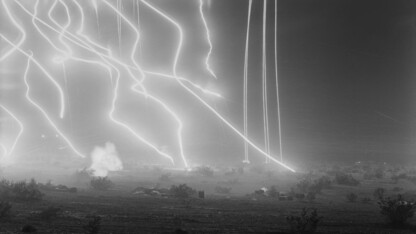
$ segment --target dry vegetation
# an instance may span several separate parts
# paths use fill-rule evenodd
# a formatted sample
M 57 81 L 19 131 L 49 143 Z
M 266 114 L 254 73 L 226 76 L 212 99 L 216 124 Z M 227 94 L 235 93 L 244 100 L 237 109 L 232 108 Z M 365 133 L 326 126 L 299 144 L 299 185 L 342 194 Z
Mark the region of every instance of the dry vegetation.
M 384 165 L 361 164 L 350 165 L 321 166 L 307 173 L 294 174 L 260 167 L 248 168 L 218 169 L 207 167 L 200 167 L 196 171 L 186 172 L 171 171 L 160 169 L 144 169 L 134 172 L 134 177 L 118 174 L 103 178 L 86 177 L 81 181 L 76 178 L 66 181 L 67 185 L 55 185 L 50 181 L 46 183 L 3 180 L 0 187 L 0 233 L 17 233 L 27 230 L 35 230 L 39 233 L 172 233 L 176 232 L 189 233 L 381 233 L 414 233 L 416 224 L 413 215 L 416 207 L 412 200 L 416 197 L 416 171 L 409 167 L 396 167 Z

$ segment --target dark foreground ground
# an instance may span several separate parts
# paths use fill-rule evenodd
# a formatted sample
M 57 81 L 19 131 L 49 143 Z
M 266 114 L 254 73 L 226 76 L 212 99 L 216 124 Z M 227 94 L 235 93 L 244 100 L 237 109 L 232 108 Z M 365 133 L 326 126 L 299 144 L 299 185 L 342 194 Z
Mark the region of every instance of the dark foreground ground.
M 44 191 L 45 196 L 41 202 L 12 202 L 12 213 L 9 217 L 0 219 L 0 233 L 20 233 L 23 226 L 29 224 L 37 228 L 38 233 L 85 233 L 84 226 L 97 215 L 101 218 L 100 233 L 173 233 L 178 229 L 184 230 L 190 233 L 290 233 L 290 227 L 286 220 L 287 215 L 298 215 L 303 208 L 316 208 L 319 215 L 323 217 L 322 221 L 318 226 L 317 233 L 415 233 L 416 220 L 411 218 L 409 224 L 405 227 L 394 228 L 388 225 L 372 195 L 375 188 L 380 187 L 385 188 L 387 195 L 395 195 L 394 188 L 401 187 L 403 193 L 414 194 L 414 184 L 403 180 L 393 183 L 389 178 L 379 179 L 360 180 L 360 186 L 348 186 L 333 184 L 330 189 L 325 189 L 312 201 L 303 200 L 281 201 L 275 198 L 263 196 L 252 196 L 254 189 L 263 186 L 277 185 L 278 189 L 282 191 L 288 189 L 292 182 L 296 184 L 297 178 L 287 174 L 279 177 L 268 174 L 267 176 L 246 173 L 245 175 L 235 175 L 231 178 L 223 176 L 203 177 L 193 176 L 172 178 L 169 182 L 152 181 L 150 177 L 141 179 L 116 177 L 113 180 L 116 185 L 111 191 L 95 191 L 87 187 L 79 188 L 77 193 L 68 193 L 49 191 Z M 196 198 L 183 200 L 174 198 L 133 194 L 131 192 L 136 186 L 149 186 L 153 183 L 163 187 L 168 187 L 173 184 L 185 183 L 197 189 L 203 189 L 207 192 L 204 200 Z M 58 215 L 48 220 L 42 219 L 38 213 L 51 206 L 57 207 L 61 209 Z M 232 189 L 229 194 L 217 194 L 212 188 L 227 181 L 233 181 Z M 358 198 L 356 202 L 348 202 L 345 195 L 351 192 L 357 194 Z M 362 197 L 370 197 L 372 201 L 362 202 Z

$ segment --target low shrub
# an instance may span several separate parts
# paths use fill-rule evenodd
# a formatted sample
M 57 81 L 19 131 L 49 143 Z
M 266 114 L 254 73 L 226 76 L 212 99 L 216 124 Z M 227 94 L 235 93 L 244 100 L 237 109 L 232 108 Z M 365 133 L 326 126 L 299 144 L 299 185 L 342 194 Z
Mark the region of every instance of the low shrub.
M 385 189 L 380 187 L 378 188 L 376 188 L 373 193 L 374 198 L 376 198 L 378 200 L 382 200 L 384 197 Z
M 8 181 L 3 179 L 0 183 L 0 198 L 4 200 L 9 200 L 26 202 L 37 201 L 42 200 L 44 194 L 40 191 L 36 182 L 33 178 L 29 183 L 25 181 L 15 182 Z
M 319 217 L 317 210 L 314 208 L 303 208 L 300 214 L 300 216 L 295 216 L 291 215 L 286 217 L 286 221 L 289 223 L 292 233 L 312 233 L 316 232 L 318 225 L 324 217 L 320 216 Z
M 49 221 L 53 219 L 58 217 L 58 216 L 61 211 L 61 209 L 57 207 L 51 206 L 43 210 L 39 213 L 39 217 L 43 220 Z
M 356 186 L 360 184 L 361 183 L 350 174 L 347 174 L 342 172 L 338 172 L 335 176 L 335 182 L 336 180 L 337 184 L 351 186 Z
M 194 169 L 194 173 L 205 177 L 213 177 L 214 175 L 214 171 L 211 167 L 207 166 L 202 166 L 198 167 Z
M 11 210 L 12 206 L 10 202 L 2 201 L 0 203 L 0 218 L 2 218 L 9 217 L 10 215 Z
M 271 186 L 268 191 L 268 195 L 273 198 L 278 198 L 279 196 L 279 192 L 276 187 L 277 186 Z
M 21 231 L 24 233 L 30 233 L 37 232 L 37 228 L 36 228 L 33 226 L 28 224 L 23 226 Z
M 228 194 L 230 193 L 232 188 L 230 187 L 216 186 L 215 188 L 215 192 L 221 194 Z
M 367 204 L 371 202 L 371 199 L 368 197 L 363 197 L 361 200 L 362 203 Z
M 91 187 L 96 190 L 103 191 L 109 190 L 110 188 L 114 187 L 114 183 L 107 177 L 93 177 L 90 182 Z
M 166 174 L 162 174 L 159 178 L 158 180 L 162 182 L 169 182 L 173 181 L 171 179 L 171 173 L 164 173 Z
M 92 215 L 91 220 L 89 220 L 87 224 L 83 226 L 84 230 L 86 234 L 97 234 L 99 232 L 101 225 L 101 217 L 97 216 L 93 216 Z
M 416 209 L 416 204 L 413 202 L 405 201 L 402 196 L 403 195 L 398 194 L 396 199 L 389 197 L 385 199 L 380 200 L 378 203 L 381 210 L 382 211 L 380 211 L 383 216 L 386 216 L 390 223 L 395 226 L 400 226 L 406 223 L 408 219 L 414 216 L 414 213 Z
M 350 202 L 356 202 L 358 198 L 358 196 L 354 193 L 348 193 L 346 196 L 347 201 Z
M 307 192 L 305 197 L 309 202 L 313 202 L 316 198 L 316 193 L 312 192 Z
M 176 185 L 172 185 L 170 189 L 170 192 L 173 197 L 178 198 L 185 199 L 190 197 L 197 193 L 196 192 L 196 191 L 190 187 L 185 184 L 181 184 L 177 186 Z

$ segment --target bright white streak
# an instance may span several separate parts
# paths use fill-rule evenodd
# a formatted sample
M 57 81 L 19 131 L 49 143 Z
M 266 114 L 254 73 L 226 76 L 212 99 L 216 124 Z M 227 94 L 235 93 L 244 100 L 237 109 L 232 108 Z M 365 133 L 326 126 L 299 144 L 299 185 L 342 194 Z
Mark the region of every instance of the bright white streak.
M 79 156 L 83 158 L 85 158 L 85 156 L 76 149 L 71 142 L 60 130 L 52 120 L 43 108 L 33 100 L 31 99 L 29 94 L 30 92 L 30 85 L 29 85 L 27 80 L 28 72 L 30 68 L 30 62 L 33 61 L 37 61 L 32 58 L 34 54 L 30 54 L 32 55 L 29 55 L 27 64 L 24 75 L 24 80 L 26 87 L 26 95 L 25 95 L 28 101 L 34 106 L 43 114 L 44 118 L 48 120 L 49 123 L 54 129 L 64 140 L 75 153 Z M 10 43 L 4 36 L 0 34 L 1 37 L 6 40 Z
M 274 44 L 275 68 L 276 82 L 275 80 L 276 86 L 276 91 L 277 105 L 278 125 L 279 148 L 280 156 L 280 161 L 284 162 L 283 161 L 283 154 L 282 137 L 281 124 L 280 105 L 279 91 L 278 76 L 278 71 L 277 52 L 277 0 L 275 2 L 275 12 L 274 10 L 275 18 L 275 24 L 274 33 L 275 31 L 274 40 Z
M 99 22 L 98 9 L 97 0 L 92 0 L 92 4 L 94 9 L 96 18 L 97 29 L 99 32 Z
M 15 44 L 9 40 L 1 34 L 0 33 L 1 38 L 11 45 L 17 50 L 23 54 L 27 57 L 33 62 L 37 65 L 37 66 L 47 77 L 57 88 L 59 92 L 60 100 L 60 104 L 62 108 L 61 109 L 60 113 L 60 117 L 62 113 L 64 113 L 65 106 L 64 102 L 64 94 L 62 89 L 59 85 L 54 79 L 39 62 L 30 55 L 21 49 Z
M 170 22 L 176 27 L 179 33 L 179 40 L 176 52 L 174 59 L 173 70 L 173 74 L 176 78 L 179 84 L 191 94 L 196 98 L 207 108 L 211 111 L 221 120 L 236 133 L 255 149 L 268 158 L 276 163 L 289 170 L 295 173 L 295 170 L 283 163 L 279 161 L 272 157 L 257 146 L 251 141 L 247 138 L 213 108 L 200 97 L 190 89 L 184 85 L 178 77 L 177 78 L 176 70 L 178 59 L 181 51 L 183 40 L 183 34 L 182 29 L 178 23 L 162 12 L 144 0 L 141 0 L 144 4 Z
M 52 13 L 56 6 L 58 2 L 57 0 L 55 0 L 48 12 L 48 16 L 51 21 L 56 25 L 61 28 L 61 31 L 58 38 L 61 43 L 66 49 L 65 56 L 63 60 L 65 60 L 72 55 L 72 50 L 68 44 L 63 41 L 63 36 L 67 30 L 67 29 L 71 23 L 71 19 L 70 15 L 69 10 L 65 4 L 60 0 L 58 1 L 64 6 L 66 12 L 67 18 L 68 19 L 66 24 L 62 27 L 59 24 L 52 16 Z M 60 117 L 63 118 L 63 116 Z M 33 22 L 33 17 L 32 20 Z
M 222 95 L 216 92 L 206 89 L 202 88 L 201 86 L 196 84 L 185 78 L 181 77 L 176 77 L 172 75 L 158 73 L 150 71 L 143 71 L 147 74 L 154 75 L 165 78 L 172 79 L 176 81 L 176 79 L 180 79 L 180 80 L 190 84 L 191 85 L 195 88 L 201 91 L 202 93 L 220 98 L 222 98 Z
M 210 37 L 210 33 L 206 20 L 204 16 L 203 9 L 203 0 L 200 0 L 200 5 L 199 9 L 201 17 L 202 20 L 206 31 L 206 38 L 209 45 L 209 50 L 205 60 L 205 63 L 207 71 L 215 78 L 217 78 L 214 72 L 210 67 L 209 62 L 210 56 L 212 52 L 213 47 L 211 41 Z
M 77 32 L 77 34 L 85 39 L 88 43 L 82 40 L 68 31 L 64 32 L 70 36 L 64 35 L 65 38 L 78 46 L 87 50 L 99 56 L 104 59 L 104 57 L 128 69 L 128 68 L 136 70 L 142 73 L 141 69 L 137 69 L 137 63 L 134 67 L 122 62 L 114 57 L 109 49 L 104 47 L 93 41 L 88 37 L 82 33 L 83 29 L 83 24 L 81 24 L 80 28 Z M 24 11 L 31 16 L 37 21 L 41 23 L 45 26 L 59 34 L 60 32 L 44 21 L 30 12 L 20 3 L 14 0 L 21 8 Z M 107 54 L 100 53 L 90 46 L 91 43 L 95 47 L 97 47 L 107 52 Z M 203 92 L 207 94 L 212 94 L 216 96 L 212 91 L 204 89 Z M 76 0 L 72 0 L 80 9 L 83 9 Z M 194 86 L 199 86 L 188 80 L 181 78 L 184 80 L 189 83 L 190 83 Z M 83 22 L 84 15 L 83 17 L 83 11 L 81 10 L 82 14 L 81 13 L 82 21 Z M 84 61 L 87 62 L 93 63 L 92 61 L 86 60 Z M 99 65 L 104 66 L 100 62 Z M 71 38 L 72 36 L 75 40 Z M 74 40 L 80 41 L 78 42 Z M 132 61 L 135 62 L 135 60 Z M 79 59 L 81 58 L 76 58 Z
M 184 152 L 182 136 L 183 123 L 175 112 L 170 108 L 165 103 L 153 96 L 149 95 L 142 84 L 145 74 L 137 63 L 135 59 L 135 55 L 140 38 L 140 34 L 134 25 L 117 9 L 105 0 L 103 2 L 110 7 L 134 30 L 137 36 L 134 44 L 132 52 L 130 57 L 132 61 L 136 66 L 136 67 L 140 72 L 143 78 L 139 82 L 131 73 L 131 77 L 138 83 L 132 86 L 132 90 L 145 96 L 150 98 L 157 103 L 163 107 L 176 121 L 178 125 L 177 132 L 177 138 L 179 146 L 180 155 L 185 166 L 187 168 L 189 167 Z M 143 91 L 139 91 L 135 88 L 138 84 L 141 86 Z M 130 74 L 130 69 L 126 68 Z
M 244 67 L 244 74 L 243 72 L 244 80 L 244 89 L 243 96 L 244 102 L 243 100 L 244 116 L 244 135 L 247 139 L 248 135 L 248 102 L 247 98 L 248 80 L 248 56 L 249 42 L 250 24 L 251 14 L 252 4 L 252 0 L 249 0 L 248 15 L 247 22 L 246 41 L 245 46 Z M 246 141 L 244 143 L 244 163 L 250 163 L 249 159 L 248 150 L 248 145 Z
M 59 84 L 56 81 L 37 61 L 32 58 L 31 58 L 35 63 L 45 74 L 51 82 L 55 85 L 58 90 L 60 97 L 60 110 L 59 115 L 63 117 L 65 110 L 65 100 L 63 91 Z M 11 20 L 16 27 L 24 34 L 23 38 L 26 38 L 26 34 L 23 28 L 16 22 L 14 18 L 8 10 L 8 9 L 4 1 L 5 0 L 2 0 L 2 3 L 8 13 L 8 15 Z M 28 57 L 30 57 L 29 55 L 19 48 L 21 44 L 19 40 L 19 42 L 17 45 L 13 43 L 3 36 L 2 36 L 7 42 L 13 46 L 13 51 L 17 50 L 24 54 Z M 2 56 L 2 58 L 6 58 L 8 55 L 6 56 Z
M 121 56 L 121 42 L 122 44 L 121 37 L 121 26 L 122 26 L 121 22 L 121 18 L 120 14 L 117 14 L 117 26 L 118 36 L 119 48 L 119 52 Z M 117 0 L 117 9 L 120 13 L 121 12 L 121 8 L 122 4 L 121 0 Z
M 114 111 L 110 111 L 110 117 L 113 121 L 126 128 L 130 131 L 133 132 L 136 137 L 139 136 L 140 139 L 146 144 L 157 151 L 160 154 L 168 158 L 173 162 L 173 159 L 168 155 L 160 151 L 153 145 L 149 142 L 145 140 L 133 131 L 130 127 L 123 123 L 116 120 L 112 115 Z M 127 68 L 129 66 L 114 58 L 111 54 L 107 55 L 102 54 L 96 51 L 89 46 L 83 45 L 77 42 L 65 35 L 64 37 L 81 47 L 82 47 L 92 52 L 97 54 L 97 55 L 106 57 L 115 62 Z M 43 67 L 34 59 L 7 39 L 7 38 L 0 34 L 3 39 L 13 46 L 13 51 L 17 49 L 18 50 L 25 55 L 41 69 L 45 74 L 48 78 L 53 79 Z M 60 134 L 67 142 L 73 150 L 75 152 L 81 156 L 86 157 L 80 153 L 73 147 L 71 142 L 58 130 L 56 126 L 47 115 L 47 114 L 40 106 L 36 105 L 37 109 L 41 108 L 40 111 L 46 116 L 49 122 Z M 14 0 L 16 4 L 17 4 L 28 14 L 49 28 L 58 33 L 62 33 L 60 32 L 31 13 L 22 5 L 18 1 Z M 81 40 L 69 32 L 64 32 L 79 40 L 84 44 Z M 102 49 L 103 47 L 99 46 L 95 43 L 90 40 L 87 41 Z M 113 101 L 117 100 L 117 95 L 115 95 Z M 58 24 L 57 26 L 63 29 Z M 103 63 L 98 64 L 103 66 Z M 23 28 L 22 31 L 25 35 Z M 105 48 L 106 51 L 110 51 L 108 50 Z M 11 19 L 15 22 L 13 18 Z M 6 55 L 2 57 L 7 57 Z M 31 104 L 36 104 L 35 102 Z M 63 93 L 60 94 L 63 96 Z M 62 90 L 58 88 L 58 90 Z
M 155 145 L 151 143 L 136 132 L 129 126 L 125 123 L 118 120 L 114 117 L 114 113 L 116 108 L 116 103 L 118 98 L 118 94 L 120 75 L 120 71 L 113 65 L 106 60 L 103 56 L 104 56 L 88 46 L 89 50 L 90 49 L 104 60 L 108 65 L 109 73 L 112 78 L 111 68 L 115 70 L 117 74 L 113 95 L 111 109 L 109 113 L 109 117 L 111 121 L 127 130 L 138 139 L 149 147 L 156 151 L 159 154 L 167 158 L 174 164 L 173 158 L 169 155 L 159 150 Z M 81 18 L 82 22 L 80 28 L 77 33 L 79 35 L 85 38 L 88 38 L 82 34 L 83 30 L 84 18 L 83 10 L 81 6 L 76 0 L 72 0 L 78 7 L 81 13 Z M 138 37 L 131 55 L 132 61 L 134 58 L 135 50 L 137 43 Z M 120 62 L 117 62 L 130 71 L 129 74 L 132 75 L 128 66 Z M 94 44 L 97 47 L 104 48 L 99 45 L 95 43 L 90 40 L 87 41 Z M 111 57 L 110 59 L 119 61 L 112 57 L 111 53 L 109 53 Z M 141 71 L 137 63 L 136 65 L 138 70 Z M 108 5 L 114 9 L 111 4 Z M 135 79 L 136 82 L 140 82 L 139 81 Z M 137 89 L 133 91 L 138 92 Z M 146 92 L 142 92 L 142 94 Z M 132 62 L 135 63 L 135 61 Z M 146 94 L 148 97 L 147 93 Z
M 120 77 L 120 74 L 118 70 L 116 70 L 117 72 L 117 76 L 115 80 L 114 95 L 112 101 L 111 109 L 109 113 L 109 116 L 112 121 L 118 125 L 121 126 L 127 130 L 138 139 L 147 145 L 161 155 L 167 158 L 174 164 L 174 162 L 173 158 L 169 155 L 161 151 L 156 147 L 140 135 L 134 131 L 131 127 L 124 123 L 114 118 L 114 114 L 118 97 L 118 93 Z
M 0 57 L 0 63 L 13 53 L 16 49 L 22 45 L 26 38 L 26 34 L 24 29 L 16 22 L 5 2 L 5 0 L 2 0 L 2 4 L 4 7 L 9 18 L 12 22 L 15 27 L 20 31 L 22 35 L 16 47 L 12 47 L 10 50 L 3 54 L 4 55 Z
M 264 0 L 263 9 L 263 27 L 262 58 L 262 79 L 263 87 L 262 85 L 263 101 L 263 115 L 264 129 L 264 133 L 265 149 L 268 154 L 270 154 L 270 150 L 269 129 L 268 113 L 267 94 L 267 67 L 266 62 L 267 64 L 266 57 L 266 29 L 267 7 L 267 0 Z M 270 162 L 268 157 L 266 157 L 266 158 L 266 163 Z
M 19 126 L 19 131 L 14 141 L 7 154 L 6 155 L 8 156 L 12 154 L 22 134 L 24 130 L 24 127 L 21 121 L 7 108 L 4 105 L 0 104 L 0 107 L 5 111 L 16 121 Z

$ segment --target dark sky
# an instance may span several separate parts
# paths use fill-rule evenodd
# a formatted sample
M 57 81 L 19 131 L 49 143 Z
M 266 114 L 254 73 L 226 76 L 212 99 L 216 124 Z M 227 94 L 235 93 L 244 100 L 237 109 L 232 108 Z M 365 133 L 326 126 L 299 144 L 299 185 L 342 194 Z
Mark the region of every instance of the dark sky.
M 278 10 L 278 68 L 284 154 L 287 161 L 295 164 L 301 160 L 369 160 L 413 162 L 416 136 L 414 81 L 416 58 L 416 2 L 395 0 L 360 1 L 328 0 L 278 0 L 277 4 Z M 225 99 L 206 98 L 208 102 L 217 108 L 228 119 L 241 130 L 243 125 L 243 65 L 248 1 L 238 0 L 213 0 L 210 8 L 203 8 L 211 31 L 213 46 L 211 65 L 216 72 L 218 80 L 213 79 L 205 69 L 203 63 L 209 48 L 205 39 L 205 33 L 198 11 L 198 1 L 177 0 L 173 1 L 150 1 L 178 21 L 183 26 L 185 39 L 183 51 L 178 66 L 178 73 L 205 87 L 217 90 Z M 75 63 L 67 63 L 69 81 L 66 86 L 71 110 L 67 118 L 58 124 L 69 133 L 83 151 L 88 152 L 97 144 L 101 145 L 108 140 L 115 142 L 123 157 L 160 158 L 138 143 L 127 133 L 110 124 L 106 116 L 108 111 L 111 94 L 108 78 L 104 72 Z M 149 77 L 148 88 L 174 106 L 186 123 L 184 130 L 185 149 L 191 161 L 210 163 L 219 159 L 231 162 L 240 162 L 243 158 L 243 144 L 241 140 L 196 101 L 173 82 L 162 82 L 158 77 Z M 142 4 L 140 11 L 140 25 L 142 32 L 142 45 L 139 60 L 144 69 L 170 73 L 177 40 L 177 31 Z M 166 113 L 152 107 L 151 103 L 128 91 L 128 82 L 121 85 L 123 99 L 119 102 L 120 115 L 135 127 L 142 130 L 170 151 L 175 153 L 173 121 L 164 117 Z M 262 121 L 261 82 L 262 1 L 254 0 L 253 5 L 250 39 L 249 60 L 249 133 L 254 142 L 263 145 Z M 22 74 L 17 72 L 13 80 L 9 77 L 6 83 L 13 83 L 17 88 L 3 92 L 4 103 L 19 106 L 17 110 L 26 122 L 38 122 L 29 128 L 33 131 L 23 139 L 28 151 L 44 143 L 39 133 L 48 128 L 40 116 L 35 116 L 36 111 L 25 102 Z M 274 64 L 274 1 L 268 0 L 267 49 L 268 83 L 272 152 L 278 152 L 276 100 Z M 118 54 L 118 40 L 115 15 L 106 6 L 100 6 L 98 30 L 94 11 L 86 3 L 87 15 L 86 28 L 92 37 L 109 46 Z M 53 53 L 45 52 L 48 48 L 47 43 L 34 31 L 29 18 L 13 5 L 14 10 L 29 33 L 29 42 L 24 45 L 26 50 L 31 49 L 46 65 Z M 33 94 L 48 107 L 56 110 L 56 100 L 50 98 L 54 88 L 47 84 L 39 71 L 33 71 Z M 125 59 L 130 52 L 133 35 L 124 24 L 122 30 L 123 41 L 120 52 Z M 123 1 L 125 13 L 134 20 L 131 1 Z M 16 56 L 12 62 L 19 65 L 21 73 L 25 58 Z M 3 32 L 16 37 L 4 21 L 0 25 Z M 59 68 L 51 66 L 52 71 L 62 77 Z M 263 159 L 256 152 L 251 151 L 252 158 Z M 47 134 L 54 136 L 54 132 L 45 130 Z M 50 144 L 55 145 L 58 140 L 53 140 Z
M 287 157 L 318 159 L 363 160 L 412 160 L 415 149 L 415 96 L 413 91 L 415 68 L 416 3 L 412 1 L 289 1 L 278 1 L 278 60 L 282 119 L 283 141 Z M 223 76 L 219 82 L 233 94 L 237 105 L 230 103 L 234 118 L 241 124 L 242 76 L 242 64 L 248 1 L 214 1 L 211 11 L 215 16 L 213 29 L 215 34 L 214 57 L 219 60 L 213 62 Z M 250 89 L 249 128 L 257 142 L 262 143 L 261 90 L 261 27 L 262 1 L 254 1 L 251 29 L 249 80 Z M 268 1 L 268 79 L 270 85 L 274 85 L 273 42 L 274 1 Z M 272 149 L 277 150 L 275 94 L 272 87 L 269 96 L 272 130 Z

